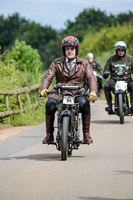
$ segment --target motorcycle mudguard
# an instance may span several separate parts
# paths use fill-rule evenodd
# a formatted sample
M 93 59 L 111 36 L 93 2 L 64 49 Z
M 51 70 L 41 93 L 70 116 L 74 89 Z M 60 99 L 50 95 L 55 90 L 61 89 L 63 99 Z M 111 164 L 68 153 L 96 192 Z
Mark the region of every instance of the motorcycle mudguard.
M 127 92 L 122 90 L 118 90 L 113 92 L 115 93 L 113 94 L 123 94 Z

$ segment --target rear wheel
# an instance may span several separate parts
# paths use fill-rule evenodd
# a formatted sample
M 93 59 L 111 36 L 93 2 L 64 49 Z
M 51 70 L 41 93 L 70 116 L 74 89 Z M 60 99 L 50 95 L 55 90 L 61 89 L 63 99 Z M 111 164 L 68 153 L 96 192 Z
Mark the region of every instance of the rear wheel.
M 118 104 L 119 114 L 120 120 L 120 124 L 124 124 L 124 115 L 123 102 L 123 96 L 124 95 L 120 94 L 118 96 Z
M 63 116 L 62 123 L 62 127 L 61 142 L 61 160 L 67 160 L 68 152 L 68 138 L 69 124 L 69 117 L 67 116 Z

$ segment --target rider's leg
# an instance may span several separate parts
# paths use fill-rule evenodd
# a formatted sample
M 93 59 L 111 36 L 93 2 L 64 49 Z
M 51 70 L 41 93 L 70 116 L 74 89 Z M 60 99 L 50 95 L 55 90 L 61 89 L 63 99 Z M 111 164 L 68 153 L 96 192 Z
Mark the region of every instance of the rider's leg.
M 54 135 L 53 137 L 54 127 L 54 120 L 56 108 L 57 100 L 53 99 L 54 98 L 49 98 L 46 104 L 46 136 L 42 142 L 44 144 L 49 142 L 54 141 Z
M 52 141 L 54 141 L 54 135 L 53 137 L 54 127 L 53 128 L 54 120 L 54 114 L 52 115 L 46 115 L 46 136 L 42 142 L 42 143 L 46 143 Z
M 113 113 L 112 106 L 112 96 L 111 92 L 113 89 L 115 84 L 115 80 L 111 79 L 105 83 L 104 87 L 104 91 L 106 99 L 108 106 L 106 109 L 106 111 L 110 112 L 109 113 L 109 114 Z
M 112 109 L 112 100 L 111 89 L 109 85 L 108 81 L 107 81 L 104 86 L 104 89 L 105 97 L 109 108 L 110 106 Z
M 98 88 L 98 94 L 99 98 L 101 95 L 101 91 L 103 87 L 102 86 L 102 79 L 98 77 L 97 76 Z
M 130 93 L 130 98 L 131 110 L 133 113 L 133 90 L 131 90 Z
M 128 82 L 128 87 L 130 94 L 130 102 L 131 108 L 131 112 L 133 115 L 133 80 L 130 79 Z
M 93 140 L 90 135 L 90 104 L 86 97 L 77 97 L 75 101 L 77 103 L 79 103 L 79 112 L 83 113 L 82 114 L 82 119 L 83 133 L 83 137 L 86 143 L 92 143 L 93 141 Z
M 93 140 L 90 135 L 90 114 L 86 114 L 82 113 L 82 118 L 83 132 L 84 141 L 88 143 L 93 143 Z

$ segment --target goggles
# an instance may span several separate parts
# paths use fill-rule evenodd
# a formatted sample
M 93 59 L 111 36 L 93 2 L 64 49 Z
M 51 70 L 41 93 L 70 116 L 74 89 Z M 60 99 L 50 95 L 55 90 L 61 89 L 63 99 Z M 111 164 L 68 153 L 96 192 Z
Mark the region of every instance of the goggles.
M 66 47 L 69 46 L 74 46 L 74 47 L 78 46 L 78 43 L 75 41 L 63 41 L 62 46 Z

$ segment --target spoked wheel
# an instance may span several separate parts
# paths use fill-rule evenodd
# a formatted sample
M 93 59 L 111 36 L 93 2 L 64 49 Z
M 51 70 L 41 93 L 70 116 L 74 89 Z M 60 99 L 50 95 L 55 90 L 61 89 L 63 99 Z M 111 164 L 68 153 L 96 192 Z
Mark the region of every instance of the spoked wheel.
M 62 123 L 62 128 L 61 143 L 61 160 L 67 160 L 68 152 L 68 138 L 69 124 L 69 117 L 67 116 L 63 116 Z
M 120 94 L 118 96 L 118 101 L 119 109 L 118 107 L 119 111 L 120 123 L 120 124 L 124 124 L 124 115 L 123 102 L 123 96 L 124 95 Z

